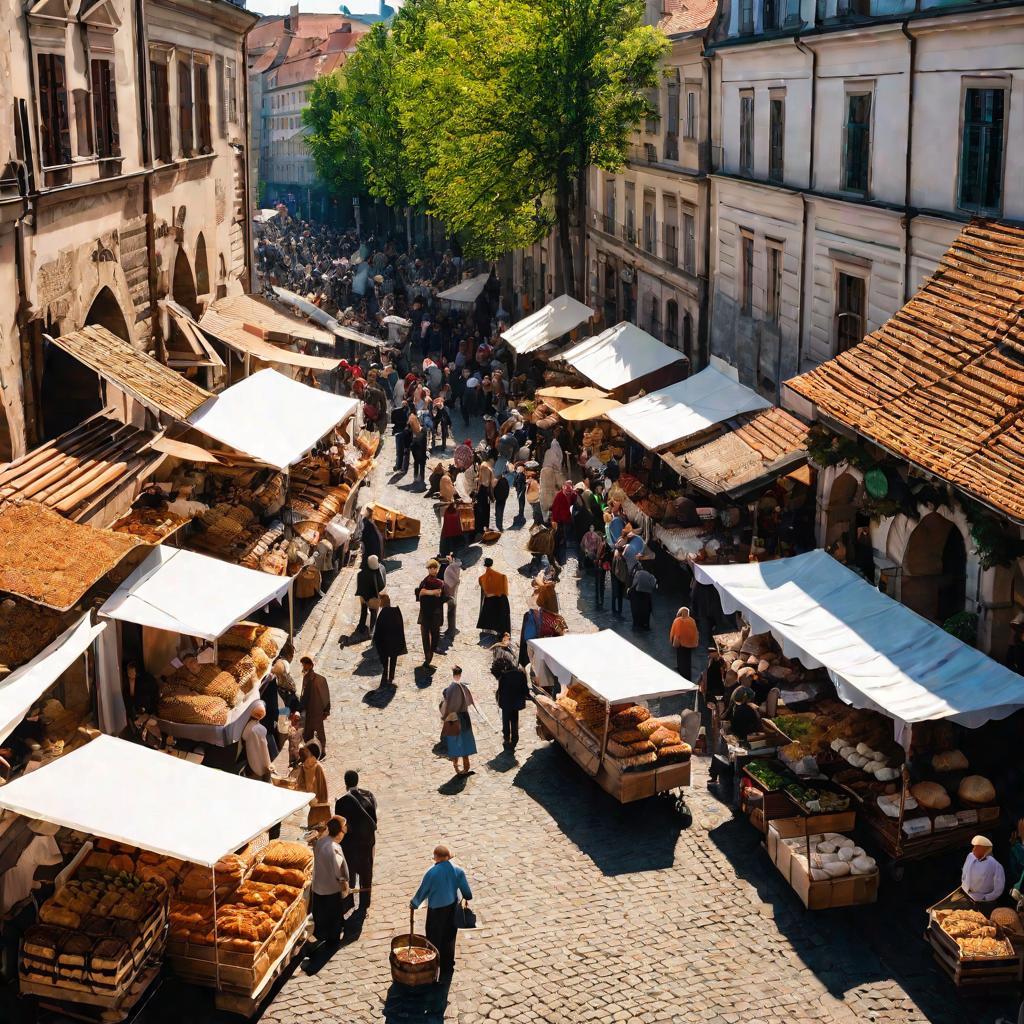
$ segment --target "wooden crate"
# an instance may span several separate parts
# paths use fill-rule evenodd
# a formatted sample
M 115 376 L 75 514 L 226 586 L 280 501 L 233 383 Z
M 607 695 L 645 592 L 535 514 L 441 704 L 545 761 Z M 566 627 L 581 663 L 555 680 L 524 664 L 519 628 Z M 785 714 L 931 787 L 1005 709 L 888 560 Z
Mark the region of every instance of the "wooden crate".
M 929 944 L 936 962 L 957 988 L 989 987 L 1020 984 L 1022 978 L 1022 953 L 1016 947 L 1013 957 L 987 958 L 961 958 L 959 946 L 935 923 L 929 923 L 924 935 Z
M 406 515 L 398 510 L 377 503 L 373 506 L 372 519 L 380 529 L 386 540 L 405 539 L 419 537 L 421 525 L 419 520 Z

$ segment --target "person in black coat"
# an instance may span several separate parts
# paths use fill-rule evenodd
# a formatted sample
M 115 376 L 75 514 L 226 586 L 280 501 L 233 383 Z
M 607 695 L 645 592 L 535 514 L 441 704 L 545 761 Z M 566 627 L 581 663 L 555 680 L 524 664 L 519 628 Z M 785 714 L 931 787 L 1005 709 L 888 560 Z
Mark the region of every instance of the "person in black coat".
M 373 520 L 372 515 L 374 506 L 368 505 L 364 507 L 363 514 L 361 538 L 362 556 L 361 566 L 366 566 L 371 555 L 375 555 L 378 559 L 382 559 L 384 554 L 384 541 L 382 533 Z
M 360 602 L 360 615 L 356 633 L 371 632 L 374 628 L 378 615 L 377 600 L 386 587 L 386 575 L 378 556 L 370 555 L 364 566 L 357 572 L 355 593 Z M 369 613 L 369 629 L 367 629 L 367 613 Z
M 341 844 L 349 872 L 349 886 L 365 890 L 360 894 L 359 910 L 361 914 L 369 907 L 371 900 L 376 831 L 378 824 L 378 812 L 376 799 L 370 791 L 359 787 L 359 777 L 357 772 L 350 770 L 345 772 L 344 781 L 346 792 L 335 802 L 334 813 L 344 818 L 347 824 L 347 830 Z
M 493 492 L 495 507 L 495 522 L 496 528 L 499 532 L 503 531 L 503 518 L 505 506 L 510 492 L 510 485 L 506 473 L 496 476 Z
M 382 663 L 382 674 L 379 686 L 394 685 L 394 681 L 398 657 L 407 653 L 403 616 L 400 609 L 391 605 L 389 594 L 385 592 L 379 595 L 380 607 L 373 635 L 372 642 Z
M 514 752 L 519 740 L 518 726 L 519 722 L 519 712 L 523 710 L 529 697 L 529 688 L 525 672 L 516 663 L 510 651 L 507 657 L 497 657 L 492 665 L 492 672 L 498 680 L 495 698 L 502 715 L 503 749 L 508 752 Z

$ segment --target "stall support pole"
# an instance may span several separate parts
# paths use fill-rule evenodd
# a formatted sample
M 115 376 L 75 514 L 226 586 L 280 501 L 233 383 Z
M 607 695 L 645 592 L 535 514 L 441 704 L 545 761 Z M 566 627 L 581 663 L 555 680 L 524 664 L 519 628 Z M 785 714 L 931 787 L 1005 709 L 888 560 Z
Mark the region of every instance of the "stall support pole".
M 217 915 L 218 917 L 217 902 L 215 865 L 211 867 L 211 881 L 213 905 L 214 931 L 215 973 L 215 982 L 216 990 L 220 991 L 219 956 L 219 938 L 217 924 Z
M 289 641 L 293 643 L 294 637 L 294 587 L 289 587 Z
M 906 764 L 904 764 L 901 773 L 901 784 L 899 814 L 897 822 L 897 833 L 895 847 L 897 859 L 901 855 L 903 842 L 903 826 L 905 814 L 905 805 L 907 790 L 910 782 L 909 773 Z
M 599 772 L 603 764 L 606 754 L 610 720 L 610 712 L 611 704 L 606 702 L 606 710 L 603 734 L 601 748 L 601 752 L 598 763 L 597 772 Z

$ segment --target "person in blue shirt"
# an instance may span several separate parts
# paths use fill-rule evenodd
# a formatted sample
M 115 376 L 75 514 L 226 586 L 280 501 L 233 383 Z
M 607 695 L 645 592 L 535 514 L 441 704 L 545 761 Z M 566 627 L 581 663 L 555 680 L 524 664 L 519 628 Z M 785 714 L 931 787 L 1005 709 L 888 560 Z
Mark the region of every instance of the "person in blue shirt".
M 451 862 L 451 854 L 447 847 L 439 845 L 433 851 L 434 864 L 426 873 L 409 905 L 415 910 L 425 902 L 428 906 L 426 925 L 426 938 L 439 950 L 441 974 L 450 973 L 454 970 L 457 933 L 455 921 L 455 912 L 459 899 L 472 900 L 472 893 L 464 870 Z

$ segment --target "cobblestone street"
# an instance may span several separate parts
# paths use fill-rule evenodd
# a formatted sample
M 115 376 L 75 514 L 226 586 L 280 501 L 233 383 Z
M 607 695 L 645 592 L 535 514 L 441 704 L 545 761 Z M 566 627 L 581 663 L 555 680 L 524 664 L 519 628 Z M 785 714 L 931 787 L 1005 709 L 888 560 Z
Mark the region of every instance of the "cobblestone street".
M 346 647 L 339 642 L 355 629 L 354 569 L 342 570 L 304 624 L 295 653 L 311 652 L 331 684 L 333 709 L 328 725 L 330 799 L 341 793 L 343 771 L 355 768 L 381 805 L 373 904 L 361 936 L 310 973 L 298 968 L 280 985 L 261 1018 L 269 1024 L 427 1021 L 475 1024 L 484 1020 L 573 1024 L 617 1022 L 731 1024 L 917 1024 L 991 1024 L 1011 1007 L 981 998 L 961 1004 L 931 961 L 921 935 L 926 904 L 954 886 L 959 864 L 926 883 L 909 868 L 904 885 L 883 884 L 884 902 L 869 910 L 806 913 L 770 863 L 751 827 L 705 789 L 706 760 L 697 758 L 689 801 L 694 821 L 687 827 L 668 799 L 619 807 L 554 745 L 538 741 L 527 709 L 517 759 L 503 755 L 488 656 L 475 629 L 476 579 L 485 552 L 511 577 L 514 626 L 526 608 L 530 588 L 523 530 L 513 527 L 493 549 L 472 548 L 466 559 L 458 632 L 432 677 L 413 668 L 422 660 L 413 590 L 439 543 L 433 507 L 407 476 L 392 479 L 393 448 L 389 437 L 361 503 L 377 498 L 422 519 L 421 539 L 393 545 L 386 562 L 389 593 L 403 611 L 410 654 L 400 660 L 395 690 L 377 690 L 380 666 L 368 642 Z M 389 939 L 408 927 L 408 904 L 437 842 L 446 842 L 471 879 L 480 926 L 461 937 L 451 990 L 408 991 L 391 984 L 388 962 Z M 450 763 L 431 752 L 439 731 L 437 703 L 456 661 L 493 727 L 478 719 L 475 775 L 453 780 Z M 632 637 L 627 620 L 594 611 L 590 581 L 580 591 L 571 559 L 559 585 L 562 610 L 575 632 L 613 624 Z M 641 645 L 668 662 L 667 627 L 680 597 L 659 569 L 662 582 L 652 632 Z M 216 1020 L 207 992 L 188 992 L 189 1020 Z M 162 1021 L 170 1000 L 166 990 L 145 1019 Z M 298 836 L 298 822 L 288 822 L 284 834 Z

